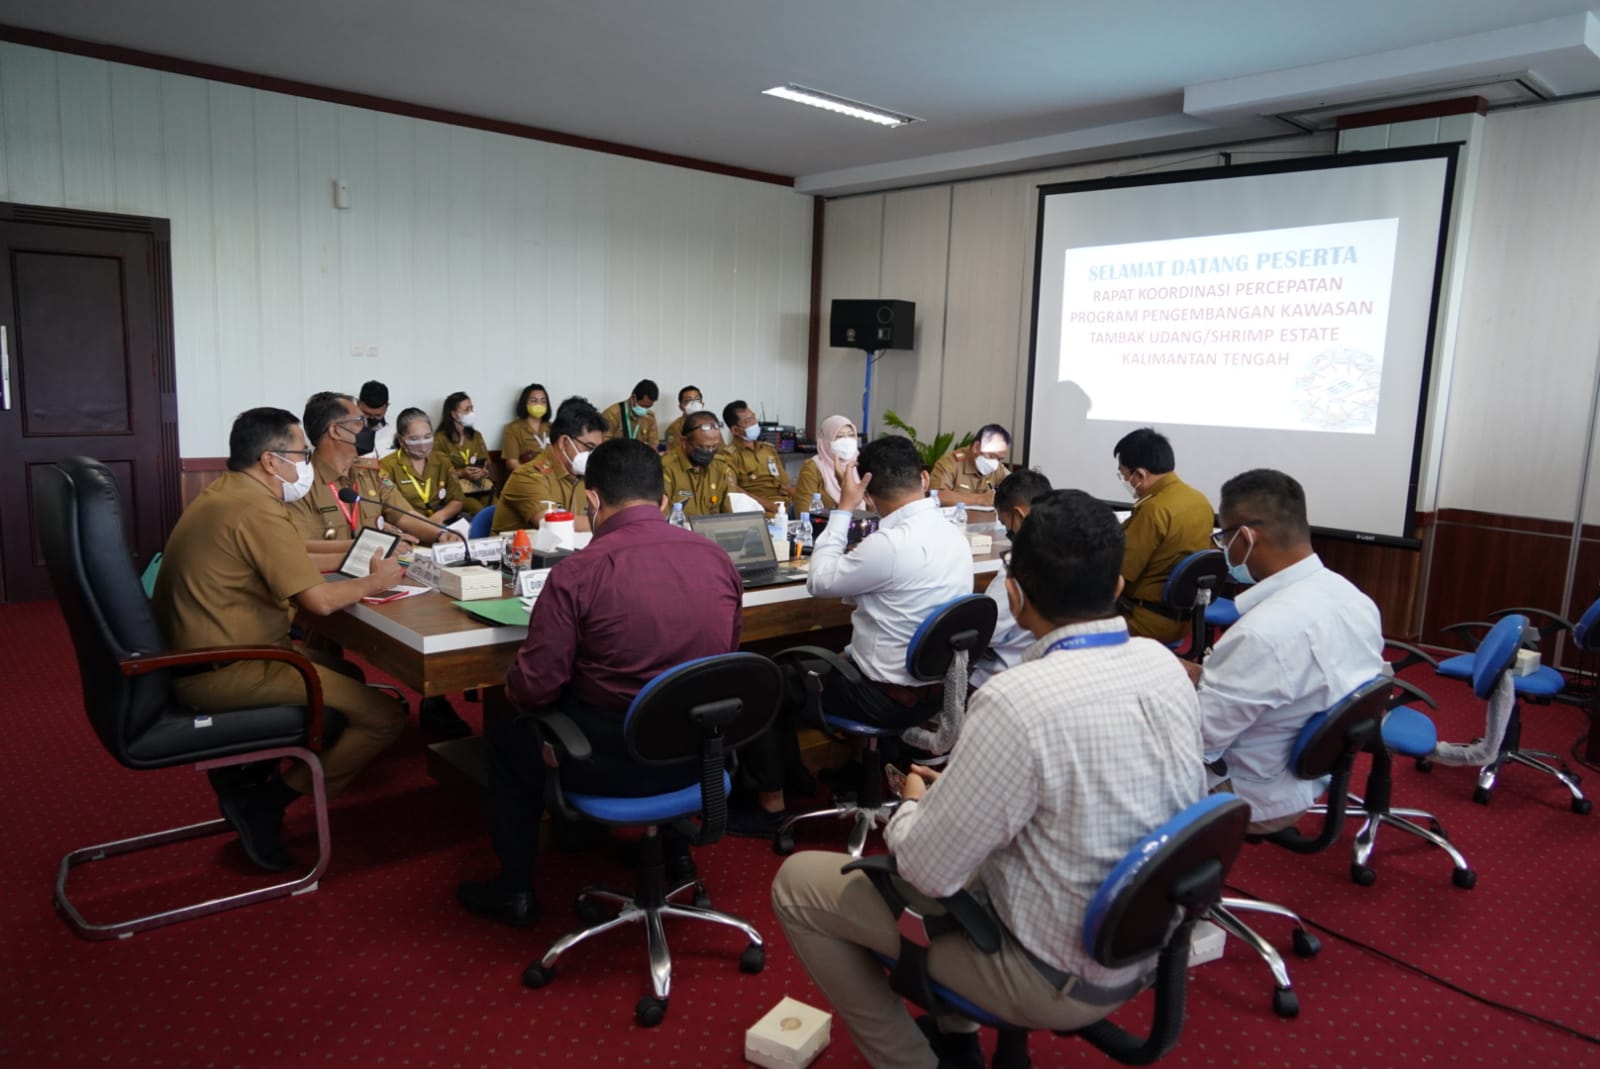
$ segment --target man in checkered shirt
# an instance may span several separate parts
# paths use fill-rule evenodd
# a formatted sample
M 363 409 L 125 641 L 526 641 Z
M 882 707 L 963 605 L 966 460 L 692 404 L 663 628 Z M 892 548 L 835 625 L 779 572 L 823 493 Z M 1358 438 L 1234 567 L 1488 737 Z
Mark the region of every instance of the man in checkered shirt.
M 1007 592 L 1016 620 L 1038 638 L 1019 665 L 992 679 L 974 694 L 960 739 L 942 776 L 916 766 L 906 779 L 903 804 L 884 832 L 904 881 L 933 899 L 975 884 L 1006 930 L 1000 952 L 985 956 L 959 933 L 933 939 L 927 960 L 934 980 L 1005 1020 L 1030 1029 L 1072 1030 L 1102 1018 L 1136 993 L 1155 960 L 1112 970 L 1093 961 L 1080 945 L 1086 906 L 1102 881 L 1140 837 L 1205 795 L 1198 700 L 1188 675 L 1167 649 L 1150 639 L 1131 638 L 1116 608 L 1123 551 L 1123 532 L 1111 510 L 1080 491 L 1055 491 L 1037 500 L 1017 534 L 1007 567 Z M 843 855 L 809 851 L 789 858 L 774 881 L 774 909 L 794 949 L 872 1066 L 917 1068 L 982 1063 L 975 1034 L 938 1036 L 938 1051 L 914 1024 L 873 953 L 898 954 L 896 921 L 864 874 L 840 875 Z M 941 1021 L 946 1028 L 973 1030 L 971 1022 Z M 937 908 L 913 893 L 913 909 Z

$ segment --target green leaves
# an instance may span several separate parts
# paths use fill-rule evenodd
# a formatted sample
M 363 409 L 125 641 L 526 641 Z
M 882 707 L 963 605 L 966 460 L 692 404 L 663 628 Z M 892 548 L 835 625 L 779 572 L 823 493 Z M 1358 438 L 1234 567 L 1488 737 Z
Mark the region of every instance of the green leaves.
M 941 431 L 930 444 L 919 441 L 917 429 L 907 423 L 892 410 L 886 410 L 883 415 L 883 420 L 888 426 L 910 438 L 916 447 L 925 466 L 931 469 L 935 463 L 953 448 L 963 448 L 971 443 L 974 438 L 973 432 L 968 432 L 957 441 L 954 431 Z

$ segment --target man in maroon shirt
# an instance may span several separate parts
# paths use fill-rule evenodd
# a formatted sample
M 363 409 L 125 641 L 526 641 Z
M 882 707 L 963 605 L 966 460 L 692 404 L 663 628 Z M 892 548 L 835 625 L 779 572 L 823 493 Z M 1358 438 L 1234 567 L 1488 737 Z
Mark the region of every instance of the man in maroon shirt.
M 595 534 L 590 546 L 556 565 L 533 606 L 527 638 L 507 675 L 507 697 L 521 711 L 557 706 L 580 726 L 593 747 L 590 761 L 565 761 L 560 768 L 562 787 L 571 791 L 618 796 L 642 796 L 676 790 L 699 781 L 698 761 L 663 767 L 639 765 L 629 758 L 623 732 L 627 709 L 637 693 L 662 672 L 689 660 L 738 649 L 743 588 L 739 574 L 725 550 L 704 536 L 669 525 L 662 512 L 666 492 L 656 451 L 634 439 L 608 440 L 589 454 L 584 475 L 586 502 Z M 488 732 L 493 845 L 502 869 L 492 880 L 461 884 L 457 899 L 469 910 L 513 926 L 526 927 L 537 918 L 537 904 L 532 885 L 546 775 L 539 730 L 532 716 L 520 715 Z

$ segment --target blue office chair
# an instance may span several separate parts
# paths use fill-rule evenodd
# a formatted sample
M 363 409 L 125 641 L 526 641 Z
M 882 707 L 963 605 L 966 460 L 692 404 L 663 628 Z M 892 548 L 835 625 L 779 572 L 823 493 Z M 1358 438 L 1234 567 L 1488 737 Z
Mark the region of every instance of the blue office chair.
M 1298 853 L 1309 854 L 1328 849 L 1341 835 L 1346 810 L 1349 782 L 1356 756 L 1370 746 L 1386 708 L 1392 688 L 1392 679 L 1384 675 L 1361 685 L 1328 710 L 1310 718 L 1302 728 L 1291 749 L 1289 769 L 1302 780 L 1328 780 L 1327 805 L 1317 808 L 1324 819 L 1316 835 L 1306 836 L 1294 826 L 1259 838 Z M 1299 916 L 1284 906 L 1252 899 L 1224 898 L 1208 912 L 1208 919 L 1256 950 L 1272 972 L 1275 980 L 1273 1011 L 1281 1017 L 1295 1017 L 1300 1006 L 1282 958 L 1274 947 L 1234 916 L 1239 911 L 1267 913 L 1287 919 L 1293 924 L 1292 947 L 1297 956 L 1310 959 L 1320 951 L 1320 941 L 1306 931 Z
M 581 819 L 609 826 L 644 826 L 635 893 L 589 885 L 578 894 L 578 912 L 585 925 L 558 938 L 541 959 L 525 968 L 522 983 L 536 989 L 552 981 L 560 955 L 597 934 L 638 922 L 646 928 L 652 991 L 635 1005 L 635 1021 L 648 1028 L 660 1023 L 667 1009 L 671 982 L 671 962 L 663 924 L 664 917 L 706 921 L 740 930 L 749 941 L 738 962 L 743 973 L 759 973 L 764 966 L 764 942 L 755 928 L 736 916 L 712 909 L 703 885 L 692 879 L 668 889 L 659 826 L 670 823 L 694 845 L 710 845 L 723 835 L 730 781 L 725 768 L 726 755 L 766 730 L 777 712 L 783 681 L 776 664 L 763 656 L 741 652 L 692 660 L 661 674 L 641 691 L 630 705 L 623 727 L 631 758 L 645 765 L 699 764 L 699 783 L 669 793 L 640 797 L 618 797 L 562 792 L 558 774 L 547 776 L 549 805 L 568 819 Z M 535 714 L 546 740 L 546 763 L 585 760 L 591 746 L 575 722 L 558 710 Z M 696 893 L 693 905 L 671 901 L 690 889 Z M 603 903 L 619 907 L 615 914 L 606 913 Z
M 1477 784 L 1472 796 L 1474 802 L 1488 805 L 1501 770 L 1508 762 L 1521 764 L 1556 778 L 1569 790 L 1571 811 L 1583 816 L 1591 813 L 1591 804 L 1580 788 L 1581 779 L 1559 754 L 1521 748 L 1521 710 L 1523 698 L 1546 702 L 1562 691 L 1566 683 L 1560 672 L 1543 665 L 1527 676 L 1511 676 L 1516 698 L 1497 751 L 1489 763 L 1480 768 Z M 1473 652 L 1437 662 L 1437 672 L 1448 677 L 1469 680 L 1476 696 L 1488 703 L 1503 676 L 1513 669 L 1518 652 L 1528 638 L 1528 619 L 1518 612 L 1501 616 L 1483 636 Z M 1574 628 L 1574 634 L 1585 648 L 1600 640 L 1600 602 L 1595 603 Z M 1460 628 L 1479 625 L 1451 625 Z
M 473 516 L 469 525 L 469 537 L 474 539 L 488 537 L 492 532 L 492 527 L 497 504 L 490 504 Z
M 774 839 L 774 852 L 786 856 L 795 850 L 793 827 L 804 821 L 830 817 L 854 822 L 846 847 L 851 857 L 860 857 L 869 833 L 890 820 L 899 800 L 884 798 L 879 739 L 909 735 L 915 743 L 932 743 L 929 749 L 946 751 L 953 746 L 965 700 L 967 666 L 986 649 L 997 620 L 997 605 L 985 595 L 969 595 L 953 599 L 934 611 L 915 632 L 906 650 L 906 669 L 914 678 L 927 683 L 945 681 L 946 701 L 938 730 L 932 733 L 901 727 L 882 727 L 831 715 L 823 707 L 824 680 L 832 673 L 854 688 L 870 686 L 847 657 L 816 647 L 798 647 L 780 652 L 775 659 L 799 678 L 806 697 L 800 717 L 839 742 L 865 739 L 861 773 L 853 794 L 839 797 L 831 808 L 793 815 L 781 826 Z
M 1229 572 L 1221 549 L 1205 549 L 1188 555 L 1174 566 L 1163 589 L 1161 601 L 1164 607 L 1179 618 L 1188 620 L 1192 624 L 1189 648 L 1183 657 L 1200 664 L 1208 652 L 1209 642 L 1208 614 Z
M 1149 1033 L 1143 1040 L 1104 1019 L 1074 1033 L 1122 1064 L 1148 1065 L 1168 1053 L 1180 1037 L 1183 1021 L 1188 958 L 1194 924 L 1219 902 L 1225 879 L 1239 851 L 1249 816 L 1248 806 L 1231 794 L 1213 794 L 1190 806 L 1136 842 L 1105 879 L 1087 906 L 1080 945 L 1095 961 L 1110 969 L 1155 960 L 1154 974 L 1129 988 L 1129 1000 L 1148 986 L 1154 986 L 1154 1009 Z M 964 890 L 942 901 L 947 913 L 923 917 L 909 907 L 894 881 L 895 861 L 891 855 L 878 855 L 846 863 L 844 870 L 866 873 L 897 919 L 901 942 L 896 956 L 878 956 L 890 972 L 890 986 L 900 995 L 936 1014 L 956 1013 L 1000 1032 L 993 1065 L 1026 1065 L 1028 1031 L 998 1017 L 932 977 L 928 971 L 928 948 L 933 937 L 960 930 L 984 953 L 996 953 L 1003 942 L 994 916 Z

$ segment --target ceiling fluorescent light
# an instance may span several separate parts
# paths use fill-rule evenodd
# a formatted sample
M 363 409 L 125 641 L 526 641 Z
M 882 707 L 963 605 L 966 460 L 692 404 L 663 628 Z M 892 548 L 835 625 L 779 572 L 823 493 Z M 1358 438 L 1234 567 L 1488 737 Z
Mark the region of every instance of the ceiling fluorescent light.
M 794 83 L 763 90 L 764 94 L 890 127 L 897 127 L 921 121 L 920 119 L 846 98 L 814 90 Z

